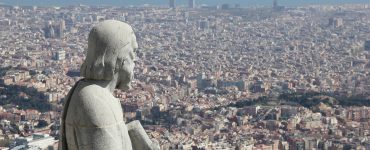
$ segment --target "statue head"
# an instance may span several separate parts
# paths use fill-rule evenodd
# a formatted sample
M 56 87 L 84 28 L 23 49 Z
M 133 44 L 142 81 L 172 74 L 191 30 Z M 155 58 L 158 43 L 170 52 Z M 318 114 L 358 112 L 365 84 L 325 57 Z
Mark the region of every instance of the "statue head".
M 134 50 L 138 48 L 138 45 L 136 41 L 136 37 L 131 26 L 125 23 L 119 21 L 111 20 L 107 20 L 100 23 L 93 27 L 89 34 L 88 41 L 88 46 L 86 58 L 80 69 L 81 75 L 83 77 L 86 79 L 95 80 L 107 80 L 105 81 L 117 80 L 117 84 L 116 88 L 122 89 L 126 89 L 130 87 L 131 80 L 133 79 L 133 72 L 135 56 Z

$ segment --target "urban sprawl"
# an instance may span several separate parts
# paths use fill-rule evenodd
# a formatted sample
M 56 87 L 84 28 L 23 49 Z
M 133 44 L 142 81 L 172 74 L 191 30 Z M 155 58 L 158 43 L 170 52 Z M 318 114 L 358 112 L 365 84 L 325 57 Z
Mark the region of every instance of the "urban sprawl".
M 370 41 L 370 5 L 310 6 L 290 8 L 279 6 L 275 0 L 273 7 L 256 7 L 242 8 L 237 5 L 224 4 L 219 6 L 196 6 L 193 0 L 189 0 L 189 7 L 176 7 L 175 1 L 170 1 L 170 8 L 146 5 L 142 7 L 89 6 L 84 5 L 64 7 L 0 6 L 0 143 L 1 149 L 56 149 L 63 101 L 71 87 L 79 80 L 79 69 L 85 57 L 88 33 L 93 26 L 103 20 L 114 19 L 129 23 L 134 29 L 139 43 L 133 88 L 128 91 L 117 91 L 113 94 L 120 100 L 127 123 L 134 120 L 140 120 L 151 139 L 158 141 L 163 149 L 193 149 L 288 150 L 307 150 L 318 149 L 327 150 L 348 149 L 366 150 L 370 149 L 370 101 Z

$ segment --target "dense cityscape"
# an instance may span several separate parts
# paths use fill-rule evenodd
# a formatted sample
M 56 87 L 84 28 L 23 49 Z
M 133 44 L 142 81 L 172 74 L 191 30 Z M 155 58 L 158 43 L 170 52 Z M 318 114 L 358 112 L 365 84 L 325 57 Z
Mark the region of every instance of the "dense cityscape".
M 275 0 L 271 7 L 257 7 L 243 8 L 237 5 L 224 4 L 219 6 L 197 6 L 194 0 L 189 0 L 189 7 L 177 7 L 175 1 L 171 0 L 168 8 L 151 6 L 139 7 L 89 6 L 84 5 L 63 7 L 9 6 L 0 4 L 0 149 L 57 149 L 61 113 L 64 99 L 71 87 L 80 79 L 79 70 L 85 56 L 88 34 L 91 28 L 100 21 L 111 19 L 127 22 L 133 27 L 139 44 L 133 87 L 129 92 L 117 91 L 113 94 L 120 100 L 127 123 L 134 120 L 140 120 L 151 139 L 158 141 L 162 149 L 192 149 L 289 150 L 304 150 L 321 149 L 326 150 L 349 149 L 370 150 L 370 5 L 317 5 L 289 8 L 281 6 Z

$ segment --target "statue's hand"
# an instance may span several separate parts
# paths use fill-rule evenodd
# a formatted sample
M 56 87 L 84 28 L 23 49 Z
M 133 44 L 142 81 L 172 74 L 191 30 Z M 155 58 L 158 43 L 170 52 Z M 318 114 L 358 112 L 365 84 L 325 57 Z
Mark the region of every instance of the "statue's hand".
M 129 133 L 130 138 L 133 148 L 133 150 L 160 150 L 160 147 L 158 142 L 156 141 L 151 141 L 149 137 L 146 133 L 140 122 L 136 120 L 137 121 L 130 122 L 130 123 L 126 125 Z

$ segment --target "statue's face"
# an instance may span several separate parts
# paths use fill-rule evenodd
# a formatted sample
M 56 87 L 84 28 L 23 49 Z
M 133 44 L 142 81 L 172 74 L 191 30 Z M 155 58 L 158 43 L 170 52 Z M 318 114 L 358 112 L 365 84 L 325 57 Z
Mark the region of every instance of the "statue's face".
M 126 58 L 123 64 L 122 69 L 119 70 L 118 75 L 118 79 L 116 88 L 119 89 L 123 90 L 127 90 L 131 88 L 131 81 L 133 80 L 134 74 L 134 69 L 136 58 L 135 49 L 137 49 L 137 45 L 135 35 L 133 35 L 133 41 L 131 41 L 135 43 L 131 43 L 129 46 L 125 47 L 123 51 L 121 52 L 125 52 L 127 57 Z

